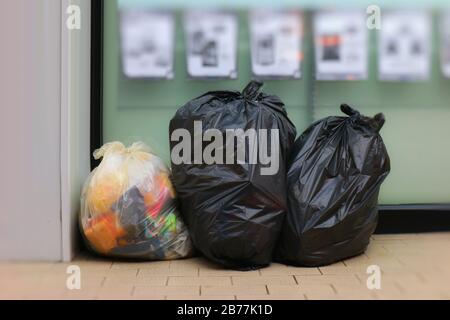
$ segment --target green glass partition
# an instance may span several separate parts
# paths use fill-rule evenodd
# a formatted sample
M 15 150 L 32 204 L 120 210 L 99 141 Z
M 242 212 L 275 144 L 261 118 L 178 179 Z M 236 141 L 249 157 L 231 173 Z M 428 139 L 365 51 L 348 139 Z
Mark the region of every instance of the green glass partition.
M 371 33 L 369 79 L 365 81 L 349 82 L 314 82 L 314 117 L 317 119 L 337 112 L 337 104 L 341 101 L 345 101 L 352 105 L 356 106 L 365 114 L 372 115 L 378 112 L 384 112 L 387 120 L 381 133 L 388 149 L 391 159 L 392 171 L 381 190 L 381 202 L 391 204 L 438 203 L 450 203 L 450 81 L 444 78 L 440 70 L 438 33 L 434 31 L 432 57 L 432 70 L 430 80 L 426 82 L 409 83 L 403 82 L 382 82 L 377 79 L 377 49 L 376 32 Z
M 137 140 L 144 140 L 169 164 L 169 148 L 168 123 L 178 108 L 191 99 L 208 91 L 220 89 L 238 90 L 243 88 L 251 78 L 247 11 L 242 4 L 257 6 L 258 1 L 242 2 L 227 1 L 221 4 L 236 8 L 239 19 L 238 80 L 192 80 L 187 77 L 185 62 L 185 49 L 181 18 L 183 4 L 178 2 L 134 0 L 106 0 L 104 6 L 103 91 L 103 133 L 104 141 L 120 140 L 127 144 Z M 442 76 L 440 72 L 437 25 L 433 37 L 433 67 L 430 81 L 418 83 L 403 83 L 381 82 L 377 80 L 377 51 L 376 32 L 371 32 L 369 79 L 365 81 L 347 82 L 336 81 L 320 82 L 314 81 L 312 37 L 310 27 L 311 14 L 306 11 L 303 47 L 304 52 L 303 73 L 301 80 L 278 80 L 266 81 L 264 91 L 279 95 L 285 103 L 290 117 L 300 133 L 314 120 L 325 116 L 339 114 L 339 103 L 346 102 L 370 116 L 378 112 L 385 112 L 387 121 L 382 133 L 392 160 L 392 173 L 382 188 L 381 203 L 386 204 L 442 203 L 450 203 L 450 81 Z M 118 6 L 149 4 L 161 6 L 171 3 L 175 11 L 177 21 L 175 59 L 175 76 L 173 80 L 129 80 L 121 74 L 119 42 Z M 309 4 L 325 5 L 331 2 L 311 0 Z M 288 1 L 280 1 L 278 5 L 296 5 Z M 352 4 L 363 4 L 365 1 L 351 1 Z M 436 8 L 445 2 L 434 1 Z M 208 5 L 200 1 L 196 1 L 199 6 Z

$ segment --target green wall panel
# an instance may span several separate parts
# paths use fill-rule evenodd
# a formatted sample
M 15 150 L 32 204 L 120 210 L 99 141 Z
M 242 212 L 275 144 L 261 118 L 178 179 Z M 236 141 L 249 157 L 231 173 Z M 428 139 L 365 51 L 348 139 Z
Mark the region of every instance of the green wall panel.
M 413 83 L 384 82 L 378 81 L 377 62 L 377 49 L 376 32 L 372 32 L 369 50 L 370 54 L 370 64 L 369 77 L 368 81 L 346 82 L 314 82 L 314 119 L 337 113 L 339 102 L 346 102 L 356 107 L 369 116 L 382 111 L 388 119 L 381 133 L 386 144 L 391 158 L 392 170 L 381 190 L 381 202 L 390 204 L 450 203 L 450 81 L 442 76 L 440 68 L 438 32 L 434 32 L 432 58 L 432 71 L 430 81 Z M 433 29 L 437 30 L 437 23 Z
M 251 79 L 248 29 L 245 11 L 239 12 L 240 25 L 239 30 L 239 37 L 238 66 L 239 78 L 235 80 L 215 80 L 209 81 L 188 79 L 186 71 L 184 38 L 181 22 L 181 12 L 177 12 L 176 50 L 175 59 L 175 76 L 174 80 L 151 81 L 126 79 L 121 73 L 120 62 L 117 5 L 117 1 L 105 0 L 104 62 L 104 141 L 119 140 L 127 143 L 137 140 L 142 140 L 146 142 L 160 155 L 168 162 L 169 158 L 169 148 L 168 125 L 171 118 L 180 107 L 190 100 L 208 91 L 217 90 L 242 90 Z M 303 130 L 312 120 L 312 115 L 307 103 L 308 95 L 308 81 L 301 79 L 284 81 L 266 81 L 264 91 L 279 95 L 285 103 L 290 117 L 299 130 Z M 305 78 L 311 77 L 306 68 Z M 309 46 L 304 49 L 309 51 Z
M 433 44 L 433 67 L 431 81 L 419 83 L 403 83 L 381 82 L 377 80 L 377 59 L 376 32 L 371 32 L 369 80 L 350 82 L 331 81 L 327 82 L 313 82 L 311 35 L 309 28 L 309 16 L 306 15 L 303 74 L 302 80 L 267 81 L 264 91 L 279 95 L 286 104 L 289 115 L 300 133 L 314 120 L 326 116 L 339 114 L 339 103 L 346 102 L 370 116 L 378 112 L 385 113 L 387 121 L 382 133 L 392 160 L 392 172 L 383 186 L 380 199 L 382 204 L 450 203 L 450 81 L 443 78 L 440 72 L 438 52 L 438 34 L 434 33 Z M 118 0 L 106 0 L 105 4 L 104 23 L 104 141 L 120 140 L 127 144 L 137 140 L 144 140 L 169 164 L 169 148 L 168 123 L 178 108 L 191 99 L 207 91 L 222 89 L 241 90 L 251 78 L 248 29 L 245 10 L 240 11 L 238 66 L 239 78 L 235 80 L 202 81 L 188 79 L 186 71 L 183 33 L 181 25 L 181 12 L 177 10 L 177 23 L 175 69 L 175 79 L 166 81 L 129 80 L 121 75 L 117 12 Z M 122 4 L 138 4 L 144 1 L 120 0 Z M 352 5 L 364 1 L 351 1 Z M 249 1 L 251 5 L 257 1 Z
M 151 5 L 161 7 L 183 8 L 188 7 L 229 7 L 233 8 L 262 7 L 296 7 L 300 5 L 303 8 L 336 7 L 362 6 L 377 5 L 381 7 L 432 7 L 439 8 L 450 6 L 448 0 L 376 0 L 347 0 L 343 1 L 329 0 L 278 0 L 276 1 L 270 0 L 193 0 L 189 1 L 183 0 L 119 0 L 119 5 L 128 7 L 133 6 L 137 7 Z

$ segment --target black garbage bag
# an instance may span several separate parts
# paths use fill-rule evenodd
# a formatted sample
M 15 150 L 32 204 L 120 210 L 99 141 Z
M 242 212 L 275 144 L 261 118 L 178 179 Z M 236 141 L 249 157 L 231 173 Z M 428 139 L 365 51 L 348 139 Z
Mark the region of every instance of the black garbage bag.
M 288 118 L 283 102 L 277 97 L 258 92 L 263 84 L 253 81 L 242 92 L 230 91 L 217 91 L 207 93 L 189 102 L 177 111 L 170 124 L 171 155 L 174 185 L 179 198 L 180 209 L 191 233 L 194 244 L 206 257 L 228 268 L 247 270 L 268 266 L 273 257 L 273 253 L 286 212 L 286 175 L 288 155 L 296 137 L 296 128 Z M 183 142 L 186 148 L 180 148 Z
M 344 104 L 340 109 L 350 117 L 328 117 L 311 125 L 297 140 L 291 154 L 288 175 L 288 210 L 276 252 L 276 260 L 290 264 L 306 266 L 317 266 L 326 265 L 364 252 L 376 227 L 378 219 L 378 197 L 380 186 L 390 171 L 390 160 L 379 132 L 385 121 L 383 114 L 378 114 L 373 118 L 363 116 L 357 111 Z

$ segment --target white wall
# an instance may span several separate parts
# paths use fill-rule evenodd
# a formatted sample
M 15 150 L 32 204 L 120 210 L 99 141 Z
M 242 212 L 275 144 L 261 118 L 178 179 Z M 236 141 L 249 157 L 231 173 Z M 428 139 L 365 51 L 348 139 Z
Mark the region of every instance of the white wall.
M 76 247 L 77 231 L 77 217 L 81 184 L 89 171 L 89 116 L 90 0 L 0 0 L 0 260 L 70 260 Z M 82 30 L 69 31 L 65 28 L 66 10 L 69 3 L 79 4 L 82 9 Z
M 59 260 L 61 256 L 60 175 L 60 25 L 61 3 L 57 0 L 0 0 L 0 153 L 0 260 Z

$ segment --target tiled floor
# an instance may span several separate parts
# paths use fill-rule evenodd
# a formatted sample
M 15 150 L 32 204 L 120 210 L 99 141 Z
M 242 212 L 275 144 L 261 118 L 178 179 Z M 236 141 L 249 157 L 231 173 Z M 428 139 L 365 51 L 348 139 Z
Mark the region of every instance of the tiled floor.
M 86 255 L 79 256 L 72 264 L 50 263 L 0 263 L 0 299 L 7 299 L 207 299 L 211 300 L 246 299 L 450 299 L 450 233 L 436 233 L 432 234 L 382 235 L 375 235 L 368 250 L 364 255 L 329 266 L 321 268 L 296 268 L 274 263 L 270 267 L 256 271 L 246 272 L 224 270 L 200 258 L 167 262 L 148 262 L 140 263 L 102 261 Z M 68 290 L 66 284 L 68 280 L 67 267 L 71 265 L 78 265 L 81 271 L 81 290 Z M 366 284 L 369 276 L 366 269 L 371 265 L 378 265 L 381 271 L 381 289 L 369 290 Z

